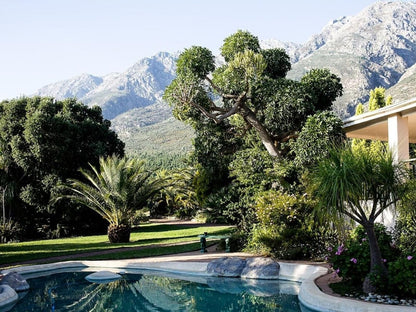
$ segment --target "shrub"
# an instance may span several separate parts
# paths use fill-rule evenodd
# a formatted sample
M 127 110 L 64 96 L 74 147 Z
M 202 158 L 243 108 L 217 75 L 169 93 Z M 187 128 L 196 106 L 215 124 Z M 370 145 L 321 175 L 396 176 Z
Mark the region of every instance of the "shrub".
M 406 193 L 402 200 L 399 204 L 399 214 L 395 224 L 394 235 L 395 242 L 402 252 L 406 254 L 411 254 L 416 253 L 416 211 L 414 208 L 416 205 L 416 179 L 411 179 L 407 185 L 408 188 Z
M 311 217 L 314 203 L 304 195 L 292 195 L 278 191 L 268 191 L 259 194 L 256 199 L 256 205 L 255 209 L 258 221 L 254 227 L 249 240 L 248 249 L 282 259 L 309 259 L 319 257 L 325 249 L 325 241 L 328 236 L 326 231 L 315 223 Z
M 412 216 L 408 215 L 400 214 L 396 222 L 394 230 L 394 240 L 400 250 L 405 254 L 416 253 L 416 216 Z
M 247 235 L 239 231 L 232 233 L 231 237 L 229 238 L 229 242 L 230 252 L 235 252 L 242 251 L 244 248 L 247 242 Z M 226 243 L 224 239 L 222 239 L 219 244 L 219 249 L 221 250 L 225 250 L 226 248 Z
M 389 278 L 390 288 L 392 292 L 402 296 L 406 296 L 413 297 L 416 295 L 416 253 L 412 254 L 413 255 L 402 256 L 394 262 L 389 263 Z
M 21 232 L 21 228 L 19 224 L 11 219 L 6 219 L 3 223 L 3 219 L 0 219 L 0 242 L 5 243 L 15 241 L 19 241 L 20 239 Z
M 369 245 L 366 233 L 363 227 L 360 225 L 355 228 L 345 242 L 336 248 L 330 248 L 330 255 L 328 259 L 338 276 L 342 277 L 345 282 L 354 285 L 362 285 L 366 277 L 370 271 L 370 252 Z M 382 255 L 386 263 L 393 261 L 397 258 L 398 250 L 392 247 L 392 237 L 383 224 L 375 224 L 375 232 Z M 386 289 L 386 282 L 377 279 L 377 275 L 376 274 L 372 276 L 372 281 L 382 288 L 380 288 L 381 290 Z

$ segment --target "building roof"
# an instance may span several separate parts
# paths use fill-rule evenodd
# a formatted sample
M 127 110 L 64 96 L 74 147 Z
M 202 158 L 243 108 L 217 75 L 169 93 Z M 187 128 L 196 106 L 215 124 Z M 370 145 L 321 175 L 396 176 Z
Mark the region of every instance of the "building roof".
M 359 115 L 353 116 L 343 120 L 344 127 L 347 137 L 352 138 L 372 139 L 377 140 L 388 141 L 388 117 L 399 114 L 402 117 L 408 117 L 409 139 L 409 143 L 416 143 L 416 97 L 407 101 L 392 105 L 387 106 L 382 108 Z

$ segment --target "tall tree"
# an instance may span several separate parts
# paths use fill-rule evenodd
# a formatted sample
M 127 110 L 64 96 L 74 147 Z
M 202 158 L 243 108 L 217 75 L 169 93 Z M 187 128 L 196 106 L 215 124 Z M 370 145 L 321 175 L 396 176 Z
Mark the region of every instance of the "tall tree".
M 320 199 L 320 204 L 316 210 L 319 215 L 324 216 L 327 222 L 352 220 L 363 226 L 366 231 L 369 243 L 371 262 L 371 269 L 370 274 L 379 274 L 387 277 L 387 271 L 384 265 L 374 229 L 375 220 L 387 209 L 395 204 L 401 196 L 402 188 L 407 172 L 402 165 L 394 163 L 391 153 L 385 152 L 374 155 L 363 150 L 354 150 L 347 148 L 340 150 L 332 150 L 327 158 L 322 160 L 312 173 L 311 178 L 314 194 Z M 368 277 L 363 287 L 366 292 L 374 291 L 374 287 Z
M 58 101 L 52 98 L 35 97 L 31 98 L 24 97 L 0 103 L 0 144 L 3 156 L 7 161 L 7 179 L 15 184 L 15 193 L 14 204 L 11 216 L 21 223 L 26 225 L 27 235 L 33 236 L 42 234 L 51 235 L 59 235 L 58 230 L 64 226 L 72 231 L 77 231 L 76 227 L 91 228 L 96 220 L 89 220 L 92 215 L 86 215 L 82 218 L 73 205 L 63 202 L 59 206 L 50 204 L 50 195 L 57 191 L 57 185 L 69 178 L 75 178 L 80 176 L 78 168 L 98 163 L 99 157 L 113 154 L 124 155 L 124 144 L 110 128 L 110 122 L 102 117 L 101 109 L 97 107 L 89 108 L 73 99 Z M 39 233 L 37 229 L 41 229 L 43 233 Z
M 218 123 L 224 122 L 234 115 L 239 115 L 247 126 L 255 130 L 269 154 L 276 157 L 284 157 L 288 152 L 284 144 L 292 138 L 296 137 L 307 117 L 313 115 L 316 111 L 329 109 L 336 97 L 342 94 L 340 79 L 326 70 L 312 70 L 299 82 L 289 80 L 284 78 L 290 67 L 290 60 L 284 50 L 279 49 L 261 50 L 258 38 L 247 32 L 239 31 L 225 39 L 220 51 L 225 61 L 224 65 L 216 67 L 212 53 L 208 49 L 195 46 L 184 51 L 179 57 L 177 63 L 177 77 L 165 91 L 165 99 L 173 106 L 175 115 L 180 119 L 198 123 L 203 117 Z

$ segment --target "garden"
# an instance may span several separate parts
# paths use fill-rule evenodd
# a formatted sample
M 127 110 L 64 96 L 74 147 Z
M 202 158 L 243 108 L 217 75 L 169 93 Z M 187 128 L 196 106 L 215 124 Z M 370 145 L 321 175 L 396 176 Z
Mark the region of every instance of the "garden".
M 124 146 L 96 106 L 90 108 L 73 99 L 59 100 L 38 97 L 17 99 L 0 102 L 0 182 L 3 212 L 0 229 L 1 264 L 44 258 L 46 254 L 56 256 L 126 247 L 146 247 L 147 253 L 140 254 L 140 250 L 126 250 L 99 257 L 107 259 L 127 258 L 199 249 L 194 237 L 209 230 L 205 227 L 187 228 L 164 228 L 148 223 L 149 218 L 172 216 L 181 219 L 195 219 L 213 224 L 226 224 L 214 229 L 216 234 L 232 233 L 231 250 L 243 250 L 279 259 L 328 261 L 336 275 L 342 278 L 342 282 L 332 285 L 335 292 L 361 295 L 371 293 L 395 295 L 407 298 L 416 298 L 416 183 L 406 165 L 395 162 L 385 143 L 362 140 L 348 140 L 342 128 L 342 120 L 331 111 L 332 104 L 343 91 L 340 79 L 325 68 L 307 71 L 300 81 L 289 80 L 285 77 L 290 68 L 290 59 L 283 49 L 262 49 L 257 38 L 248 32 L 239 31 L 225 39 L 221 51 L 223 62 L 217 63 L 210 50 L 195 46 L 184 50 L 177 60 L 177 76 L 167 88 L 164 97 L 171 106 L 175 117 L 193 127 L 195 134 L 193 151 L 167 168 L 152 165 L 147 159 L 124 154 Z M 371 91 L 368 109 L 374 110 L 390 104 L 392 99 L 385 96 L 383 88 Z M 381 223 L 383 213 L 391 210 L 396 216 L 395 227 L 387 228 Z M 357 114 L 364 112 L 364 105 L 358 105 Z

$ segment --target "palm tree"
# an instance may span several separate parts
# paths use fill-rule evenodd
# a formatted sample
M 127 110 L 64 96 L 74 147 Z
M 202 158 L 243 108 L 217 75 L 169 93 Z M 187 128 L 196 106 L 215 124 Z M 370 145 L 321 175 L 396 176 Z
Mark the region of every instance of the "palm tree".
M 128 242 L 130 237 L 130 221 L 136 210 L 144 208 L 149 199 L 167 185 L 167 178 L 161 178 L 153 177 L 151 172 L 147 171 L 144 167 L 144 161 L 134 158 L 118 158 L 114 156 L 99 159 L 99 170 L 90 164 L 92 172 L 81 169 L 80 171 L 87 181 L 69 180 L 69 184 L 65 187 L 71 194 L 60 196 L 60 198 L 65 197 L 82 204 L 96 212 L 109 222 L 108 233 L 109 241 L 113 243 L 122 242 Z
M 322 160 L 311 174 L 311 180 L 314 192 L 321 201 L 317 208 L 317 212 L 320 216 L 324 216 L 328 221 L 345 221 L 349 219 L 363 226 L 367 233 L 370 251 L 370 273 L 364 282 L 363 289 L 367 292 L 374 291 L 374 286 L 369 279 L 370 274 L 378 273 L 383 277 L 387 277 L 387 272 L 378 244 L 374 229 L 375 220 L 389 207 L 393 207 L 400 197 L 404 184 L 407 171 L 403 165 L 394 163 L 391 153 L 387 151 L 381 151 L 377 156 L 364 149 L 354 150 L 350 148 L 345 148 L 340 150 L 331 150 L 327 159 Z

